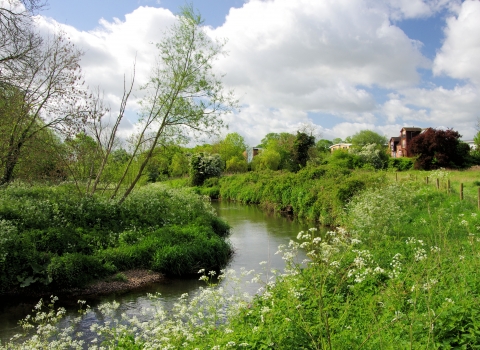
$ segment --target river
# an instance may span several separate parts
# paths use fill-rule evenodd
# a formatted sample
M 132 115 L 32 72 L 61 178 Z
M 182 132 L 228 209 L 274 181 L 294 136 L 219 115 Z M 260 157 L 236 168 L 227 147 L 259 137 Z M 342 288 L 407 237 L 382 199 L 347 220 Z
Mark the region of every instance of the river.
M 238 271 L 242 268 L 249 270 L 253 269 L 257 271 L 275 269 L 281 270 L 285 266 L 281 256 L 276 254 L 279 244 L 288 244 L 289 240 L 295 237 L 299 231 L 308 229 L 309 226 L 282 216 L 265 213 L 256 206 L 243 205 L 235 202 L 221 202 L 211 202 L 219 216 L 226 220 L 232 227 L 230 240 L 234 248 L 234 255 L 227 268 Z M 115 300 L 120 303 L 119 314 L 125 312 L 132 316 L 140 314 L 141 308 L 150 306 L 150 300 L 146 293 L 160 293 L 162 301 L 167 308 L 176 301 L 181 294 L 186 293 L 193 294 L 205 283 L 196 279 L 170 279 L 165 283 L 160 283 L 132 292 L 106 296 L 96 299 L 86 300 L 93 309 L 81 321 L 78 331 L 84 332 L 86 341 L 95 336 L 88 331 L 91 324 L 99 321 L 98 305 L 105 302 Z M 0 339 L 3 343 L 16 333 L 21 333 L 22 329 L 17 323 L 31 312 L 34 305 L 30 302 L 6 301 L 0 301 Z M 76 301 L 64 301 L 60 300 L 58 304 L 67 308 L 67 320 L 76 314 Z M 249 284 L 244 286 L 245 290 L 252 294 L 258 290 L 258 285 Z M 258 265 L 265 260 L 265 265 Z

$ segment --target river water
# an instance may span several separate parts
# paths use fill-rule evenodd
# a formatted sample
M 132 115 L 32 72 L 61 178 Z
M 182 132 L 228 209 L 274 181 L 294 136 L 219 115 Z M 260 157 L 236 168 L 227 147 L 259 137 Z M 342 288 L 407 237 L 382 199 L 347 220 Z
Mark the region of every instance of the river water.
M 211 202 L 219 216 L 226 220 L 232 227 L 230 240 L 234 248 L 234 254 L 227 268 L 238 271 L 242 268 L 249 270 L 253 269 L 257 271 L 274 269 L 283 270 L 284 264 L 281 255 L 276 254 L 279 244 L 288 244 L 289 240 L 295 237 L 299 231 L 308 229 L 311 225 L 303 224 L 282 216 L 265 213 L 256 206 L 243 205 L 235 202 L 221 202 Z M 86 341 L 95 336 L 88 329 L 93 322 L 98 322 L 101 317 L 98 311 L 98 304 L 115 300 L 120 303 L 118 313 L 126 312 L 130 315 L 138 315 L 142 308 L 150 306 L 150 300 L 146 293 L 161 293 L 161 300 L 167 308 L 178 300 L 179 296 L 184 293 L 194 294 L 205 283 L 196 279 L 171 279 L 164 283 L 158 283 L 133 292 L 104 296 L 100 298 L 87 300 L 87 304 L 92 307 L 92 311 L 87 314 L 80 323 L 78 331 L 84 332 Z M 34 305 L 33 301 L 28 302 L 10 301 L 2 300 L 0 304 L 0 339 L 3 343 L 16 333 L 21 333 L 22 329 L 17 323 L 31 312 Z M 57 304 L 67 308 L 67 320 L 76 315 L 76 301 L 59 300 Z M 254 294 L 260 285 L 248 284 L 244 286 L 246 292 Z M 261 267 L 259 262 L 266 262 Z

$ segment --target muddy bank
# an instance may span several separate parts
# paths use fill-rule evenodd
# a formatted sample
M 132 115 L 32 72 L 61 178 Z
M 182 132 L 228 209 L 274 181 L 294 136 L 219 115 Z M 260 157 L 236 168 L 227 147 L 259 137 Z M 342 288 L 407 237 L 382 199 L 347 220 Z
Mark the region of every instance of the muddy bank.
M 76 297 L 93 297 L 117 293 L 122 293 L 140 289 L 151 284 L 158 283 L 166 283 L 166 279 L 164 275 L 160 273 L 147 270 L 137 269 L 117 273 L 113 275 L 100 280 L 94 281 L 81 288 L 61 289 L 54 291 L 36 291 L 30 290 L 28 291 L 18 288 L 7 293 L 3 294 L 3 298 L 8 297 L 15 298 L 36 299 L 38 302 L 38 298 L 48 298 L 53 295 L 63 298 Z

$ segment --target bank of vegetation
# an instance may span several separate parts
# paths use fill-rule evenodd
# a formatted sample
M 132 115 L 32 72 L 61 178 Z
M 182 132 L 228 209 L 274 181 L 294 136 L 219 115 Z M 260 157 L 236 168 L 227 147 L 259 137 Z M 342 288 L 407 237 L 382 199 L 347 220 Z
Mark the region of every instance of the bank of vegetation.
M 200 270 L 207 287 L 194 296 L 183 295 L 171 311 L 162 310 L 161 303 L 151 310 L 149 321 L 114 319 L 107 325 L 99 324 L 92 327 L 106 348 L 239 349 L 405 349 L 451 349 L 456 348 L 475 349 L 479 343 L 480 326 L 479 322 L 480 260 L 480 216 L 475 201 L 460 201 L 457 195 L 416 180 L 414 175 L 394 181 L 378 182 L 352 196 L 338 219 L 341 227 L 321 235 L 314 229 L 301 233 L 287 246 L 278 247 L 287 262 L 286 271 L 279 271 L 268 278 L 250 271 L 233 278 L 230 271 L 223 271 L 229 284 L 247 278 L 263 287 L 252 300 L 230 285 L 216 286 L 215 271 Z M 67 330 L 48 328 L 43 321 L 56 322 L 56 313 L 39 309 L 38 315 L 25 323 L 27 328 L 37 322 L 37 337 L 26 341 L 23 346 L 43 346 L 54 334 L 60 344 L 76 347 L 83 346 L 77 337 L 69 338 Z M 118 304 L 105 304 L 102 309 L 107 319 L 111 319 Z M 301 249 L 307 251 L 308 261 L 297 261 L 296 252 Z M 445 181 L 452 175 L 439 171 L 429 174 Z M 5 348 L 17 347 L 12 343 Z
M 13 293 L 46 292 L 83 286 L 94 279 L 100 278 L 125 270 L 141 268 L 160 272 L 167 275 L 184 276 L 197 272 L 200 267 L 218 269 L 226 264 L 232 252 L 232 248 L 226 239 L 229 231 L 229 225 L 218 218 L 207 201 L 188 190 L 171 190 L 160 184 L 152 184 L 137 191 L 122 203 L 100 196 L 79 196 L 71 185 L 51 187 L 14 185 L 0 191 L 0 293 Z

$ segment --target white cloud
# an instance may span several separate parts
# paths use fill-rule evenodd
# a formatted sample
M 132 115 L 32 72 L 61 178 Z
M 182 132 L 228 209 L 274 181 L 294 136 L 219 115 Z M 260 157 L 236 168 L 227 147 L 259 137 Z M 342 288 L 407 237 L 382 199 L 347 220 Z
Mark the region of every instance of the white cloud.
M 251 145 L 255 145 L 269 132 L 294 132 L 304 123 L 309 123 L 308 113 L 331 114 L 346 121 L 330 128 L 321 128 L 325 138 L 346 137 L 364 129 L 371 129 L 388 136 L 396 135 L 402 126 L 423 123 L 438 125 L 450 125 L 468 130 L 474 121 L 479 110 L 480 56 L 480 2 L 451 0 L 294 0 L 251 0 L 238 9 L 232 8 L 221 27 L 206 29 L 212 37 L 226 38 L 228 55 L 215 63 L 215 70 L 226 74 L 224 81 L 226 86 L 235 90 L 243 107 L 240 112 L 226 117 L 230 132 L 239 132 Z M 100 86 L 114 110 L 122 97 L 124 73 L 129 80 L 135 56 L 137 88 L 147 81 L 157 53 L 154 43 L 161 41 L 164 32 L 176 19 L 169 10 L 150 7 L 139 7 L 121 21 L 117 19 L 111 22 L 101 19 L 97 28 L 87 33 L 43 17 L 37 19 L 42 31 L 52 31 L 60 26 L 77 46 L 85 52 L 82 65 L 86 80 L 91 87 Z M 445 43 L 434 61 L 434 73 L 461 79 L 469 79 L 471 83 L 451 90 L 435 87 L 429 90 L 416 88 L 419 81 L 418 68 L 431 68 L 431 64 L 420 52 L 421 43 L 411 39 L 391 21 L 431 16 L 446 8 L 454 9 L 459 15 L 447 20 Z M 379 105 L 368 88 L 394 92 L 387 101 Z M 134 122 L 141 92 L 137 89 L 128 113 L 130 121 Z M 125 122 L 122 133 L 127 134 L 133 124 Z
M 360 86 L 378 86 L 386 88 L 409 86 L 418 82 L 417 67 L 428 67 L 428 61 L 420 54 L 417 43 L 412 41 L 397 27 L 391 24 L 387 14 L 361 0 L 297 1 L 284 0 L 264 1 L 252 0 L 240 9 L 231 9 L 223 26 L 212 30 L 212 35 L 228 38 L 227 50 L 230 54 L 220 61 L 218 66 L 221 71 L 227 72 L 226 83 L 236 89 L 247 103 L 262 104 L 279 108 L 297 108 L 310 111 L 333 112 L 368 112 L 375 108 L 374 98 Z
M 444 74 L 457 79 L 466 79 L 480 87 L 480 1 L 464 1 L 459 11 L 458 16 L 454 16 L 447 19 L 447 25 L 445 31 L 446 38 L 444 43 L 434 62 L 433 71 L 436 75 Z

